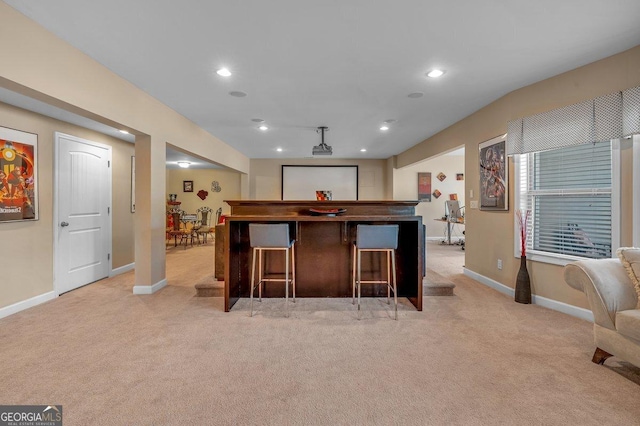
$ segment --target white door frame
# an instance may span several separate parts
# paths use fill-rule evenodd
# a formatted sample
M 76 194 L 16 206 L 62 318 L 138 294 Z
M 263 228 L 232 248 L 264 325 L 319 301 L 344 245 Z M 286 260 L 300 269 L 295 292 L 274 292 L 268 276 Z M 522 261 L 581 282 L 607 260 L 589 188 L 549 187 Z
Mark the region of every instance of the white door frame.
M 100 148 L 105 149 L 109 152 L 110 163 L 112 160 L 112 146 L 81 138 L 60 132 L 54 132 L 54 160 L 53 175 L 54 179 L 53 192 L 53 260 L 54 292 L 58 297 L 61 293 L 59 286 L 60 282 L 56 275 L 58 270 L 57 263 L 59 260 L 58 252 L 59 223 L 58 212 L 59 198 L 59 172 L 58 168 L 59 160 L 59 151 L 60 147 L 59 138 L 61 137 Z M 112 187 L 112 175 L 113 169 L 110 164 L 110 171 L 107 178 L 108 190 L 108 203 L 110 206 L 109 219 L 105 230 L 108 246 L 108 253 L 112 254 L 112 225 L 113 220 Z M 112 255 L 108 257 L 108 277 L 112 277 Z

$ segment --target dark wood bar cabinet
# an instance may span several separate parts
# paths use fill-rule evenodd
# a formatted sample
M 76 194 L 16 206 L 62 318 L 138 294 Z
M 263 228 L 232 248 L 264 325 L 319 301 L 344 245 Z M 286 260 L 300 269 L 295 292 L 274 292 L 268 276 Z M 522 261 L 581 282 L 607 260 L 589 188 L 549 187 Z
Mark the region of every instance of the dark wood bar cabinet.
M 425 264 L 424 232 L 421 216 L 415 216 L 415 206 L 419 201 L 278 201 L 230 200 L 225 202 L 231 206 L 231 214 L 226 218 L 222 243 L 224 250 L 225 312 L 229 310 L 242 297 L 249 297 L 251 256 L 248 227 L 249 223 L 289 223 L 290 233 L 296 240 L 296 297 L 352 297 L 352 267 L 351 252 L 358 224 L 399 224 L 398 248 L 396 253 L 398 288 L 398 296 L 407 298 L 418 310 L 422 311 L 422 282 Z M 380 273 L 383 263 L 381 257 L 371 253 L 363 262 L 363 276 Z M 363 288 L 363 296 L 387 297 L 386 285 L 368 285 Z M 284 297 L 284 285 L 268 285 L 264 290 L 263 297 Z M 266 262 L 271 274 L 280 274 L 284 262 L 274 256 Z

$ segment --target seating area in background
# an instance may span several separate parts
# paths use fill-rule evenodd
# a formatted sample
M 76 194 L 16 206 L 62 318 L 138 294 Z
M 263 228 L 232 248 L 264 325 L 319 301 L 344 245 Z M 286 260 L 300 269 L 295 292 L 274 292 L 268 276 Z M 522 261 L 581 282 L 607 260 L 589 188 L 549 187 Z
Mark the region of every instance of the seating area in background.
M 166 239 L 169 244 L 173 239 L 173 248 L 182 245 L 186 248 L 195 244 L 205 244 L 215 239 L 215 226 L 211 225 L 213 214 L 213 210 L 208 207 L 201 207 L 197 209 L 195 214 L 189 214 L 177 207 L 172 207 L 167 212 L 167 220 Z M 216 224 L 220 220 L 222 209 L 220 208 L 216 211 L 215 218 Z

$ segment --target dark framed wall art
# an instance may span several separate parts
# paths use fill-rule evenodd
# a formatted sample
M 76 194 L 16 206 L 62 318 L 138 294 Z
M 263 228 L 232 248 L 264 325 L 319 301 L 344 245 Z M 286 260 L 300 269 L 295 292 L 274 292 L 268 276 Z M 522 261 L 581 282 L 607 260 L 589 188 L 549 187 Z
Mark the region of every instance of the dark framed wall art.
M 504 137 L 500 136 L 479 144 L 480 186 L 480 210 L 508 211 L 508 164 L 505 152 L 505 147 L 506 141 Z

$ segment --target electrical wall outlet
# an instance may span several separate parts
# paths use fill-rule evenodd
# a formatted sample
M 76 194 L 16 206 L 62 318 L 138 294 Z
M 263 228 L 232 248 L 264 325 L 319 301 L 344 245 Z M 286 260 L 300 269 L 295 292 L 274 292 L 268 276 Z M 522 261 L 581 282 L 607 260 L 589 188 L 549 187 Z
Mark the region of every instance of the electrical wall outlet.
M 470 189 L 469 192 L 469 197 L 472 198 L 474 197 L 474 193 L 473 189 Z
M 478 202 L 477 200 L 475 200 L 470 201 L 470 208 L 475 209 L 479 208 L 478 207 Z
M 502 263 L 502 259 L 498 259 L 497 262 L 497 266 L 498 270 L 502 270 L 503 265 Z

